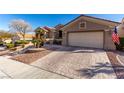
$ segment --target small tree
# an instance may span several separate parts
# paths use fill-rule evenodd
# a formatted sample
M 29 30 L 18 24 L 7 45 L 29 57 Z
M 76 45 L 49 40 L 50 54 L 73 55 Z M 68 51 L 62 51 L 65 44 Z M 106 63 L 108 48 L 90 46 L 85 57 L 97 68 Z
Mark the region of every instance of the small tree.
M 32 28 L 29 23 L 28 23 L 23 20 L 19 19 L 20 20 L 12 20 L 9 25 L 10 31 L 13 31 L 19 33 L 21 35 L 22 35 L 24 41 L 25 39 L 25 34 L 30 31 L 32 31 Z
M 39 48 L 39 47 L 43 46 L 44 42 L 45 38 L 44 40 L 44 35 L 46 31 L 43 29 L 39 27 L 35 29 L 35 37 L 33 41 L 33 42 L 35 46 L 35 47 Z

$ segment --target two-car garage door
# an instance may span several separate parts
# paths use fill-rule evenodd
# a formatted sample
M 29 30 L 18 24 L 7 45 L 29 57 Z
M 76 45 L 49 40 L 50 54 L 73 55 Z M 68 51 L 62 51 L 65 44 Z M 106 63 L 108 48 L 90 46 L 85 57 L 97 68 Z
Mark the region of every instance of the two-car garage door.
M 86 47 L 99 48 L 103 48 L 103 32 L 77 32 L 71 33 L 73 32 L 69 33 L 68 34 L 68 45 L 71 46 L 75 46 Z

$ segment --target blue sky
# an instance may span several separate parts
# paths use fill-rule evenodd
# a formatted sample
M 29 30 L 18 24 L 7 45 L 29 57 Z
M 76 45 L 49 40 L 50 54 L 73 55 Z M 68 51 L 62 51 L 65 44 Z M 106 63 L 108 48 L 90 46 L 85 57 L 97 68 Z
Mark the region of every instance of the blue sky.
M 17 19 L 22 19 L 26 21 L 31 24 L 32 28 L 35 29 L 36 27 L 43 26 L 47 26 L 54 27 L 56 25 L 62 23 L 60 24 L 65 24 L 75 18 L 79 16 L 81 14 L 0 14 L 0 29 L 8 30 L 8 24 L 12 21 L 10 20 Z M 124 14 L 85 14 L 87 15 L 96 17 L 106 19 L 115 21 L 120 22 L 121 20 L 124 16 Z

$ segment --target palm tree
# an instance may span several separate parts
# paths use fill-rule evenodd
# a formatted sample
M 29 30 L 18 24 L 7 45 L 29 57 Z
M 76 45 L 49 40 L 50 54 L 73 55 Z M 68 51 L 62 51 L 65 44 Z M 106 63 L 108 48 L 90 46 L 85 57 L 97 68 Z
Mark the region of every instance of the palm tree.
M 45 38 L 44 37 L 46 30 L 40 27 L 39 27 L 35 29 L 35 34 L 34 43 L 35 47 L 39 48 L 39 47 L 43 46 Z

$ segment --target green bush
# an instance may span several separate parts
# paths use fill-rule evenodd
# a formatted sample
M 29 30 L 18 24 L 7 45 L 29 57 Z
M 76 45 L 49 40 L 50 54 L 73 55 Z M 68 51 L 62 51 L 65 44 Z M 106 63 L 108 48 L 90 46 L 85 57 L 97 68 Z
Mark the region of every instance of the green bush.
M 10 48 L 14 48 L 14 44 L 9 43 L 5 45 L 7 46 L 6 47 L 10 49 Z
M 28 44 L 29 42 L 30 41 L 23 40 L 19 40 L 15 42 L 16 45 L 23 44 Z
M 62 44 L 62 40 L 55 40 L 54 39 L 53 44 L 60 45 Z
M 3 45 L 5 43 L 1 41 L 0 40 L 0 45 Z
M 25 46 L 24 44 L 21 45 L 23 49 Z
M 37 40 L 35 39 L 31 41 L 33 44 L 37 42 Z
M 32 42 L 32 40 L 25 40 L 28 42 Z
M 124 37 L 121 37 L 120 39 L 120 43 L 123 47 L 124 45 Z
M 41 39 L 34 39 L 33 41 L 32 39 L 32 44 L 33 42 L 34 46 L 38 48 L 38 47 L 42 47 L 44 45 L 44 41 Z
M 118 45 L 119 44 L 114 44 L 116 45 L 116 49 L 121 51 L 122 50 L 124 49 L 124 37 L 120 37 L 119 40 L 120 38 L 120 44 Z

